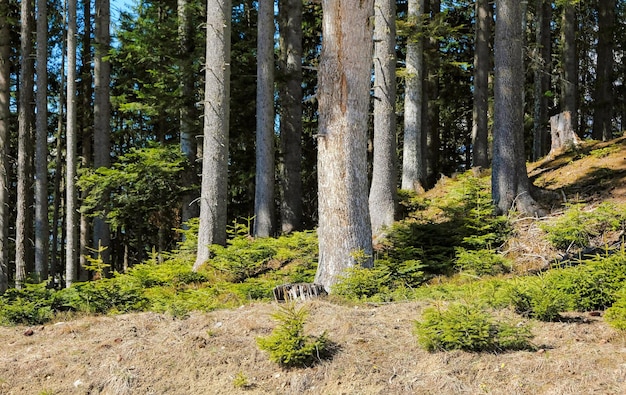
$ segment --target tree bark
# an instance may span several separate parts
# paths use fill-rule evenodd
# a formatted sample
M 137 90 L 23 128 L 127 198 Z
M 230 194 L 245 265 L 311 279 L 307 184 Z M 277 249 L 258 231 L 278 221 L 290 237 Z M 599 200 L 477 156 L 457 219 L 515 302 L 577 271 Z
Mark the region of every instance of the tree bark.
M 404 113 L 404 131 L 402 177 L 401 188 L 418 192 L 423 190 L 425 177 L 425 136 L 423 132 L 422 112 L 424 89 L 424 70 L 423 55 L 424 47 L 422 38 L 418 36 L 417 38 L 410 38 L 407 44 L 405 92 Z M 408 15 L 409 21 L 421 24 L 421 19 L 424 12 L 424 0 L 408 0 Z
M 9 12 L 9 0 L 0 0 L 0 295 L 4 293 L 8 288 L 9 271 L 8 264 L 8 251 L 9 243 L 7 206 L 8 208 L 8 169 L 7 156 L 9 144 L 10 100 L 10 37 L 9 22 L 7 17 Z
M 37 108 L 36 119 L 35 165 L 35 273 L 37 280 L 42 281 L 48 277 L 48 244 L 49 238 L 47 173 L 48 155 L 47 142 L 48 132 L 47 117 L 48 113 L 47 108 L 47 30 L 48 26 L 47 15 L 47 0 L 37 0 L 37 49 L 36 53 L 37 59 L 37 89 L 36 104 Z
M 182 179 L 186 187 L 190 187 L 198 182 L 196 167 L 198 156 L 195 128 L 196 123 L 194 85 L 194 75 L 192 66 L 193 46 L 193 35 L 188 0 L 178 0 L 177 4 L 180 78 L 181 105 L 179 113 L 180 117 L 180 143 L 181 151 L 187 159 L 189 167 Z M 197 192 L 191 191 L 185 193 L 182 197 L 181 221 L 183 225 L 190 219 L 199 216 L 199 206 L 197 202 Z
M 563 66 L 561 80 L 561 110 L 572 114 L 573 129 L 578 130 L 578 54 L 576 42 L 577 21 L 576 14 L 576 7 L 571 0 L 566 0 L 563 6 L 561 28 L 561 40 L 562 62 Z
M 32 164 L 33 158 L 30 154 L 33 146 L 33 133 L 34 73 L 33 40 L 32 42 L 34 9 L 32 0 L 22 0 L 20 17 L 21 27 L 20 35 L 21 49 L 21 63 L 19 79 L 18 132 L 17 194 L 16 242 L 16 254 L 15 263 L 16 267 L 15 284 L 17 289 L 21 288 L 28 274 L 32 272 L 32 262 L 29 258 L 33 250 L 31 233 L 33 216 L 28 197 L 32 197 Z
M 439 93 L 439 79 L 438 75 L 441 61 L 439 40 L 435 37 L 431 37 L 427 43 L 427 50 L 424 52 L 428 55 L 424 66 L 426 79 L 424 83 L 425 93 L 422 105 L 423 128 L 425 135 L 425 153 L 424 157 L 425 165 L 425 188 L 432 188 L 435 184 L 440 172 L 440 152 L 441 142 L 439 130 L 440 116 L 440 105 L 438 101 Z M 431 19 L 434 19 L 441 11 L 441 0 L 429 0 L 428 9 Z
M 279 24 L 280 36 L 279 43 L 280 51 L 279 60 L 282 82 L 279 86 L 280 138 L 282 163 L 280 164 L 281 184 L 281 233 L 287 234 L 302 228 L 302 180 L 301 176 L 302 162 L 302 99 L 303 95 L 302 84 L 302 15 L 303 9 L 301 0 L 279 0 Z
M 613 72 L 614 58 L 613 51 L 615 31 L 615 18 L 616 0 L 604 0 L 598 2 L 598 32 L 596 80 L 594 98 L 594 113 L 592 135 L 594 139 L 606 141 L 612 139 L 612 121 L 614 101 L 613 82 Z
M 533 160 L 537 160 L 542 157 L 548 152 L 549 136 L 547 132 L 548 114 L 548 98 L 545 93 L 550 89 L 551 79 L 552 62 L 551 57 L 552 53 L 551 48 L 551 33 L 552 5 L 550 1 L 544 0 L 537 0 L 536 12 L 538 13 L 536 32 L 536 42 L 537 48 L 534 75 L 534 93 L 535 99 L 533 123 Z
M 256 126 L 256 159 L 254 225 L 253 233 L 255 237 L 267 237 L 273 234 L 274 225 L 274 100 L 274 3 L 266 0 L 259 2 L 258 16 L 257 53 L 257 84 L 256 105 L 257 109 Z
M 196 271 L 210 256 L 209 246 L 213 244 L 226 244 L 226 223 L 228 167 L 229 112 L 230 82 L 230 41 L 231 9 L 230 0 L 207 0 L 207 25 L 204 110 L 204 131 L 200 209 L 197 258 L 194 267 Z
M 566 149 L 580 147 L 581 141 L 575 132 L 573 126 L 571 113 L 567 112 L 563 112 L 550 117 L 551 135 L 551 149 L 549 155 L 554 156 L 564 148 Z
M 539 214 L 541 210 L 530 194 L 530 183 L 527 175 L 523 139 L 523 100 L 522 93 L 524 85 L 522 58 L 522 31 L 520 3 L 516 0 L 497 0 L 496 5 L 495 66 L 494 139 L 494 147 L 492 173 L 492 196 L 498 213 L 503 214 L 514 208 L 523 213 L 531 215 Z
M 374 124 L 373 169 L 369 200 L 372 230 L 374 236 L 378 235 L 384 227 L 390 227 L 394 222 L 397 186 L 396 175 L 396 115 L 395 111 L 396 93 L 396 57 L 395 53 L 396 35 L 395 23 L 396 19 L 396 5 L 395 0 L 375 0 L 374 67 Z
M 78 272 L 78 256 L 77 223 L 78 225 L 77 204 L 76 172 L 77 160 L 76 156 L 77 150 L 77 131 L 76 66 L 77 41 L 76 37 L 76 0 L 68 0 L 67 35 L 67 92 L 66 97 L 67 101 L 66 122 L 66 233 L 66 264 L 65 283 L 68 288 L 76 281 Z
M 371 228 L 368 206 L 367 145 L 368 135 L 367 128 L 372 54 L 372 32 L 373 0 L 350 2 L 338 0 L 323 0 L 323 41 L 319 69 L 319 86 L 318 91 L 319 107 L 318 168 L 319 223 L 318 227 L 319 249 L 319 261 L 315 282 L 322 285 L 328 292 L 344 269 L 359 264 L 366 267 L 372 266 L 372 251 Z
M 95 33 L 94 84 L 94 168 L 111 166 L 110 147 L 111 128 L 110 123 L 111 118 L 110 93 L 110 61 L 107 59 L 110 47 L 110 0 L 96 0 Z M 111 264 L 110 237 L 110 229 L 104 218 L 95 218 L 93 224 L 93 247 L 96 251 L 101 246 L 106 248 L 101 254 L 101 258 L 105 264 Z
M 488 106 L 490 59 L 490 37 L 492 25 L 492 14 L 490 8 L 491 6 L 488 0 L 476 0 L 476 7 L 475 45 L 474 64 L 474 90 L 472 140 L 472 152 L 473 166 L 485 168 L 489 167 L 488 140 Z

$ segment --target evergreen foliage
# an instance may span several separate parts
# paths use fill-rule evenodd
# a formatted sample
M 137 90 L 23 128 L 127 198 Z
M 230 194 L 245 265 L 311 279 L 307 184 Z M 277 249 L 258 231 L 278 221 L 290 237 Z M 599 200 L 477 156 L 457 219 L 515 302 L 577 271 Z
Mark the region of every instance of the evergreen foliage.
M 269 336 L 257 338 L 257 343 L 260 349 L 269 352 L 270 360 L 284 367 L 300 367 L 309 366 L 314 363 L 330 356 L 330 342 L 325 331 L 318 337 L 307 335 L 304 330 L 308 313 L 305 307 L 296 308 L 295 304 L 288 304 L 279 307 L 272 317 L 278 324 Z
M 430 307 L 423 312 L 421 320 L 415 322 L 415 332 L 419 345 L 429 351 L 439 351 L 460 350 L 473 352 L 517 350 L 532 349 L 530 341 L 533 336 L 527 326 L 497 320 L 488 312 L 477 305 L 467 304 L 457 302 L 445 307 Z

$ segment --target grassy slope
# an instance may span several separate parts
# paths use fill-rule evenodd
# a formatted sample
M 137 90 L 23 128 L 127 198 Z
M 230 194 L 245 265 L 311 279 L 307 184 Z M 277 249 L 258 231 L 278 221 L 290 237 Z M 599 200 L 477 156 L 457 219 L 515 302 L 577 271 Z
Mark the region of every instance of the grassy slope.
M 611 329 L 598 317 L 587 314 L 570 314 L 567 322 L 548 323 L 532 322 L 534 341 L 539 350 L 498 354 L 428 353 L 418 348 L 412 334 L 413 322 L 428 303 L 420 302 L 350 306 L 324 301 L 310 303 L 310 333 L 318 334 L 325 330 L 340 348 L 333 359 L 307 369 L 283 370 L 267 360 L 266 354 L 257 349 L 255 337 L 269 334 L 274 325 L 269 315 L 275 308 L 270 304 L 252 304 L 233 310 L 222 310 L 178 320 L 165 315 L 147 313 L 102 317 L 85 317 L 38 327 L 0 327 L 0 394 L 80 394 L 91 393 L 122 394 L 148 393 L 161 394 L 232 394 L 236 393 L 321 394 L 402 394 L 516 393 L 549 394 L 626 393 L 626 336 Z M 607 144 L 595 143 L 578 151 L 530 165 L 530 174 L 536 185 L 563 192 L 567 200 L 595 205 L 604 200 L 623 202 L 626 197 L 626 146 L 622 138 L 598 155 Z M 543 265 L 543 257 L 553 252 L 541 242 L 541 234 L 532 221 L 519 221 L 517 236 L 509 242 L 508 250 L 519 267 L 530 268 Z M 246 378 L 249 386 L 237 389 L 233 385 L 237 376 Z M 559 201 L 551 201 L 554 213 L 559 213 Z

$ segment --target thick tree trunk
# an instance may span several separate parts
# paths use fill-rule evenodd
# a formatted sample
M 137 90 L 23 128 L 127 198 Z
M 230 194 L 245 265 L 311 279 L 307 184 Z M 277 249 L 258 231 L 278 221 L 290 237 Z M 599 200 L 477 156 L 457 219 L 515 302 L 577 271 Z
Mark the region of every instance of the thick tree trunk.
M 95 41 L 96 47 L 95 51 L 94 72 L 95 79 L 94 90 L 94 168 L 105 167 L 110 167 L 111 163 L 110 152 L 111 145 L 110 140 L 111 131 L 110 122 L 111 117 L 110 94 L 110 62 L 107 58 L 110 46 L 110 0 L 96 0 L 95 33 Z M 94 231 L 93 248 L 97 250 L 101 246 L 106 248 L 100 256 L 105 264 L 111 264 L 110 237 L 110 228 L 103 218 L 95 218 L 93 224 Z
M 402 177 L 401 185 L 402 189 L 417 191 L 423 190 L 425 177 L 425 135 L 423 131 L 422 113 L 424 89 L 424 66 L 423 55 L 424 47 L 422 37 L 410 39 L 407 45 L 405 91 L 404 112 L 404 131 Z M 408 0 L 408 15 L 409 21 L 421 24 L 422 16 L 424 12 L 424 0 Z
M 66 211 L 66 264 L 65 283 L 68 288 L 77 280 L 78 268 L 78 251 L 77 228 L 78 223 L 77 206 L 76 170 L 77 162 L 77 128 L 76 69 L 76 0 L 68 0 L 67 33 L 67 110 L 66 115 L 67 119 L 66 128 Z
M 302 180 L 301 176 L 302 160 L 302 64 L 302 0 L 279 0 L 280 62 L 281 79 L 279 99 L 280 103 L 280 137 L 282 162 L 280 167 L 281 181 L 281 233 L 286 234 L 301 229 L 302 225 Z
M 488 112 L 489 74 L 491 62 L 490 42 L 492 23 L 492 14 L 490 8 L 491 6 L 488 0 L 476 0 L 476 7 L 475 45 L 474 64 L 474 89 L 472 141 L 472 152 L 473 166 L 485 168 L 489 167 L 488 142 Z
M 527 174 L 525 159 L 523 139 L 523 100 L 522 93 L 524 85 L 522 59 L 522 31 L 520 3 L 516 0 L 497 0 L 496 5 L 495 69 L 494 147 L 492 174 L 492 190 L 493 200 L 499 213 L 505 213 L 514 208 L 523 213 L 534 215 L 542 211 L 530 195 L 530 185 Z
M 47 26 L 47 0 L 37 0 L 37 66 L 36 127 L 35 160 L 35 275 L 40 282 L 48 278 L 48 249 L 49 241 L 48 204 L 47 171 L 48 158 L 47 139 L 48 135 L 47 114 Z
M 547 132 L 548 114 L 548 98 L 546 94 L 550 87 L 552 65 L 551 54 L 551 29 L 552 5 L 550 1 L 544 0 L 537 0 L 537 11 L 538 17 L 536 31 L 536 40 L 537 48 L 534 76 L 534 94 L 535 98 L 533 124 L 533 160 L 537 160 L 542 157 L 548 152 L 549 136 Z
M 340 0 L 323 0 L 323 44 L 319 69 L 319 89 L 318 180 L 319 214 L 318 236 L 319 240 L 319 262 L 315 282 L 323 285 L 328 292 L 344 269 L 358 264 L 368 267 L 372 265 L 372 251 L 371 228 L 368 206 L 367 145 L 367 128 L 372 54 L 372 30 L 373 0 L 365 0 L 358 2 L 344 2 Z
M 34 63 L 32 37 L 33 29 L 33 13 L 34 9 L 32 0 L 22 0 L 21 5 L 21 30 L 20 34 L 21 50 L 20 73 L 19 77 L 18 136 L 17 190 L 17 201 L 16 236 L 15 240 L 16 246 L 16 254 L 15 263 L 16 267 L 15 282 L 16 288 L 21 288 L 28 274 L 32 272 L 32 262 L 29 258 L 33 250 L 31 233 L 33 216 L 29 201 L 32 196 L 32 164 L 33 158 L 30 154 L 34 145 L 33 133 L 34 73 Z
M 213 244 L 225 244 L 226 240 L 228 161 L 229 119 L 230 76 L 230 39 L 231 9 L 230 0 L 207 0 L 207 25 L 204 110 L 204 132 L 199 226 L 198 241 L 198 251 L 193 270 L 197 270 L 210 256 L 209 246 Z
M 395 211 L 397 183 L 396 178 L 396 115 L 395 111 L 396 93 L 396 72 L 395 37 L 396 5 L 395 0 L 375 0 L 374 67 L 374 140 L 373 171 L 369 199 L 369 204 L 373 236 L 378 235 L 384 227 L 388 227 L 393 224 Z
M 274 3 L 269 1 L 259 1 L 258 19 L 257 52 L 257 81 L 256 108 L 257 112 L 256 123 L 256 165 L 255 188 L 254 227 L 253 231 L 254 237 L 267 237 L 273 234 L 274 225 L 274 127 Z
M 9 23 L 7 19 L 9 8 L 9 0 L 0 0 L 0 295 L 4 293 L 8 288 L 8 279 L 9 275 L 8 260 L 8 248 L 9 246 L 7 209 L 8 205 L 8 169 L 7 156 L 9 145 L 10 94 L 10 44 Z
M 613 84 L 613 72 L 614 58 L 613 51 L 615 31 L 615 18 L 616 0 L 603 0 L 598 2 L 598 31 L 597 54 L 596 80 L 594 98 L 594 113 L 592 135 L 594 139 L 606 141 L 612 139 L 612 121 L 614 101 Z
M 570 1 L 565 1 L 563 6 L 561 26 L 561 40 L 562 62 L 563 66 L 561 81 L 561 111 L 572 113 L 572 119 L 574 130 L 578 130 L 578 54 L 576 42 L 577 21 L 576 12 L 576 6 Z

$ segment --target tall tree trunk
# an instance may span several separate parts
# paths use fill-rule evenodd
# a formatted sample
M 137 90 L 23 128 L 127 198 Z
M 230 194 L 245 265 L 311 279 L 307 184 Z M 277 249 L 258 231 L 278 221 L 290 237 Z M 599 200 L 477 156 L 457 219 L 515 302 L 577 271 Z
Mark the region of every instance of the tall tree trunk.
M 7 157 L 9 145 L 10 97 L 10 37 L 9 22 L 7 17 L 9 12 L 9 0 L 0 0 L 0 295 L 4 293 L 8 288 L 9 269 L 8 264 L 9 259 L 8 254 L 9 241 L 8 232 L 8 190 L 9 186 L 8 181 L 8 168 Z
M 207 26 L 204 107 L 204 130 L 202 166 L 202 174 L 197 258 L 194 267 L 196 271 L 210 256 L 210 244 L 226 244 L 228 157 L 229 123 L 230 74 L 230 42 L 231 8 L 230 0 L 207 0 Z
M 31 153 L 33 145 L 33 121 L 34 85 L 33 28 L 34 10 L 32 0 L 22 0 L 21 5 L 21 12 L 20 16 L 21 26 L 20 36 L 21 46 L 21 63 L 19 79 L 18 134 L 17 192 L 16 247 L 16 256 L 15 263 L 16 267 L 15 284 L 17 289 L 21 288 L 28 274 L 32 272 L 32 261 L 28 258 L 32 253 L 31 235 L 33 215 L 29 202 L 29 196 L 32 197 L 32 159 Z
M 491 6 L 489 0 L 476 0 L 476 13 L 474 66 L 473 115 L 472 140 L 472 152 L 473 166 L 476 166 L 485 168 L 489 167 L 488 126 L 488 114 L 489 74 L 491 62 L 490 40 L 492 25 L 492 17 Z
M 94 94 L 94 168 L 109 167 L 111 163 L 110 154 L 110 141 L 111 129 L 110 125 L 111 113 L 109 93 L 110 79 L 110 63 L 107 58 L 110 46 L 110 0 L 96 0 L 95 33 L 95 52 L 94 73 L 95 77 Z M 110 228 L 103 218 L 95 218 L 93 224 L 94 229 L 93 248 L 98 250 L 101 246 L 106 249 L 100 255 L 105 264 L 111 264 L 110 239 Z
M 534 74 L 534 96 L 535 96 L 533 124 L 533 160 L 537 160 L 548 153 L 550 141 L 548 130 L 548 106 L 549 102 L 546 93 L 550 88 L 552 67 L 551 34 L 552 5 L 550 1 L 544 0 L 537 0 L 536 10 L 537 14 L 536 41 L 537 49 Z
M 302 0 L 279 0 L 279 21 L 280 39 L 279 43 L 280 51 L 279 60 L 282 82 L 279 86 L 280 116 L 280 137 L 282 162 L 280 167 L 281 181 L 281 233 L 286 234 L 302 228 L 302 180 L 301 176 L 302 146 L 302 77 Z
M 594 139 L 606 141 L 612 139 L 612 121 L 614 101 L 613 82 L 613 74 L 614 56 L 613 51 L 616 19 L 615 21 L 616 4 L 616 0 L 603 0 L 598 2 L 598 32 L 596 80 L 594 98 L 594 113 L 592 135 Z
M 66 97 L 67 101 L 66 122 L 66 233 L 66 268 L 65 281 L 68 288 L 77 280 L 78 246 L 77 234 L 78 216 L 76 180 L 77 152 L 77 109 L 76 86 L 76 74 L 77 34 L 76 0 L 68 0 L 67 33 L 67 92 Z
M 48 277 L 48 246 L 49 237 L 47 171 L 48 158 L 47 139 L 48 135 L 47 114 L 47 35 L 47 0 L 37 0 L 37 86 L 36 107 L 37 105 L 36 122 L 35 166 L 35 275 L 40 282 Z
M 423 39 L 418 33 L 417 37 L 411 38 L 407 44 L 404 113 L 404 131 L 402 177 L 401 188 L 416 191 L 423 190 L 425 177 L 425 136 L 423 132 L 423 124 L 422 113 L 424 89 L 424 69 L 423 54 L 424 48 Z M 411 22 L 421 24 L 424 11 L 424 0 L 408 0 L 408 17 Z
M 323 0 L 323 40 L 319 71 L 318 97 L 319 101 L 318 172 L 319 220 L 318 230 L 319 246 L 319 263 L 314 282 L 323 285 L 328 292 L 344 269 L 359 264 L 366 267 L 372 266 L 372 245 L 367 186 L 368 181 L 367 168 L 368 113 L 372 54 L 372 30 L 373 0 L 365 0 L 357 2 L 347 2 L 339 0 Z
M 574 130 L 578 130 L 578 121 L 579 117 L 578 110 L 578 54 L 576 42 L 577 21 L 576 12 L 576 5 L 570 0 L 566 0 L 563 6 L 561 29 L 561 45 L 563 69 L 561 79 L 561 111 L 565 112 L 569 111 L 571 113 Z
M 530 194 L 530 185 L 527 174 L 524 150 L 523 135 L 523 100 L 522 93 L 524 85 L 522 58 L 522 31 L 520 3 L 516 0 L 497 0 L 496 5 L 495 67 L 494 147 L 492 173 L 492 190 L 493 200 L 499 213 L 506 213 L 514 207 L 521 212 L 532 215 L 538 214 L 541 210 Z
M 369 206 L 371 218 L 372 232 L 374 236 L 378 235 L 384 227 L 388 227 L 393 224 L 395 212 L 397 184 L 396 175 L 396 115 L 395 111 L 396 93 L 396 56 L 395 52 L 396 40 L 396 0 L 375 0 L 374 64 L 374 138 L 373 171 L 369 199 Z
M 91 0 L 83 0 L 83 14 L 84 20 L 83 24 L 82 51 L 81 55 L 82 57 L 80 75 L 79 95 L 81 104 L 80 111 L 77 111 L 78 121 L 78 129 L 80 133 L 82 153 L 81 156 L 81 166 L 86 169 L 92 166 L 93 148 L 93 119 L 92 115 L 93 79 L 91 72 Z M 78 277 L 79 281 L 87 281 L 89 278 L 89 273 L 85 268 L 88 263 L 87 258 L 91 244 L 91 220 L 85 213 L 81 212 L 80 216 L 79 239 L 79 256 Z
M 429 55 L 425 64 L 425 94 L 422 105 L 423 117 L 423 127 L 425 134 L 425 185 L 428 189 L 434 186 L 440 171 L 440 149 L 441 145 L 439 129 L 440 117 L 440 106 L 438 101 L 439 93 L 439 81 L 438 74 L 441 62 L 440 57 L 440 45 L 437 37 L 431 37 L 427 44 L 429 49 L 425 52 Z M 429 8 L 428 10 L 432 20 L 441 12 L 441 0 L 430 0 Z
M 266 0 L 259 2 L 258 16 L 257 55 L 257 96 L 256 105 L 257 109 L 256 126 L 256 165 L 255 188 L 254 229 L 254 237 L 268 237 L 273 233 L 274 224 L 274 107 L 274 3 Z
M 191 17 L 188 0 L 178 0 L 177 4 L 180 78 L 181 105 L 179 113 L 180 119 L 180 143 L 181 151 L 187 159 L 189 166 L 183 177 L 184 187 L 190 187 L 197 183 L 197 175 L 196 166 L 198 154 L 195 132 L 195 122 L 196 116 L 195 111 L 194 76 L 192 64 L 193 46 L 193 37 Z M 183 224 L 199 215 L 199 206 L 196 201 L 197 197 L 195 192 L 189 191 L 182 196 L 182 203 L 181 220 Z

